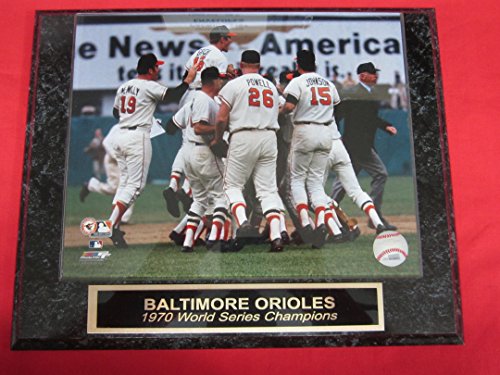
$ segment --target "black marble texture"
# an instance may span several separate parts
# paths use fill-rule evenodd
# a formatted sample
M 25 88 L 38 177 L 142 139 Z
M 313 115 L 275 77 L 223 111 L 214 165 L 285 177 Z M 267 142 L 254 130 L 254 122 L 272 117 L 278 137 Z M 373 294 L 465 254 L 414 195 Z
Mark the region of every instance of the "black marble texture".
M 18 349 L 116 349 L 244 347 L 290 347 L 435 344 L 461 344 L 463 340 L 454 222 L 438 52 L 434 11 L 428 10 L 403 10 L 408 64 L 417 184 L 419 221 L 422 247 L 423 278 L 413 279 L 365 280 L 361 281 L 383 281 L 386 331 L 377 333 L 307 334 L 239 334 L 161 336 L 129 335 L 90 335 L 86 333 L 87 311 L 87 284 L 59 280 L 59 272 L 63 222 L 66 149 L 70 115 L 71 79 L 71 65 L 75 12 L 38 12 L 35 34 L 29 114 L 27 129 L 23 186 L 23 202 L 21 207 L 12 348 Z M 339 280 L 314 280 L 314 282 L 334 282 Z M 289 280 L 302 283 L 312 280 Z

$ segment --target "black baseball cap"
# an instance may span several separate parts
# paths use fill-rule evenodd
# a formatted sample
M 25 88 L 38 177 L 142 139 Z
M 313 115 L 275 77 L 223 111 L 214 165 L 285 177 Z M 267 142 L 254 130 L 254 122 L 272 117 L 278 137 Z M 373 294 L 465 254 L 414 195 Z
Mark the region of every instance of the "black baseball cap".
M 260 63 L 260 53 L 254 50 L 246 50 L 242 53 L 241 58 L 241 62 L 252 64 L 256 64 Z
M 223 78 L 220 73 L 217 67 L 209 67 L 205 69 L 204 69 L 201 74 L 201 78 L 202 84 L 207 82 L 211 82 L 219 78 Z
M 376 74 L 381 69 L 376 69 L 373 63 L 371 62 L 367 62 L 369 63 L 364 63 L 360 64 L 357 68 L 357 74 L 360 74 L 366 72 L 372 74 Z
M 137 67 L 137 72 L 140 74 L 147 74 L 149 69 L 153 69 L 155 66 L 159 66 L 164 64 L 164 61 L 160 60 L 159 61 L 153 53 L 148 53 L 148 54 L 141 56 L 138 62 Z
M 232 37 L 237 35 L 236 33 L 232 32 L 224 25 L 215 27 L 210 31 L 209 38 L 212 41 L 217 41 L 222 37 Z
M 298 51 L 296 59 L 297 63 L 302 69 L 307 70 L 315 70 L 316 64 L 315 53 L 309 50 L 300 50 L 302 51 Z

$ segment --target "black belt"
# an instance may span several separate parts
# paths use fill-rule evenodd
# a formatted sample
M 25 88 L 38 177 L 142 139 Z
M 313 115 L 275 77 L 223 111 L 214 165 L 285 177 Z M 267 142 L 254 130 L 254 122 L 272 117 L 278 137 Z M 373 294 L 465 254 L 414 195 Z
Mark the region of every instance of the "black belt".
M 276 129 L 266 128 L 241 128 L 236 130 L 231 133 L 232 134 L 242 131 L 271 131 L 276 132 Z
M 296 122 L 293 124 L 300 125 L 318 125 L 329 126 L 332 122 L 321 123 L 317 122 Z
M 188 141 L 191 143 L 197 146 L 203 146 L 207 144 L 204 143 L 196 142 L 192 141 Z
M 198 88 L 191 88 L 188 90 L 199 90 L 203 89 L 200 87 L 196 87 Z
M 132 131 L 137 129 L 138 127 L 139 126 L 134 126 L 132 127 L 128 127 L 127 130 L 131 130 Z

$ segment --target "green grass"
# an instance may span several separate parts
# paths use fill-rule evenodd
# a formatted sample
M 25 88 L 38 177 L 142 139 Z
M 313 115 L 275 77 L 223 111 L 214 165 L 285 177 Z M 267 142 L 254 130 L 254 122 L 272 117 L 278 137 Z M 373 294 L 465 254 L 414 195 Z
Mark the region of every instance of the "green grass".
M 79 225 L 83 217 L 107 218 L 110 214 L 112 197 L 91 193 L 83 204 L 79 200 L 79 195 L 80 187 L 68 187 L 67 192 L 66 214 L 65 221 L 65 225 Z M 387 182 L 384 197 L 383 211 L 385 215 L 415 215 L 415 201 L 413 180 L 412 177 L 402 176 L 395 176 L 389 178 Z M 148 185 L 137 201 L 132 219 L 134 223 L 156 223 L 177 221 L 166 212 L 165 203 L 162 194 L 163 186 L 152 185 Z M 351 216 L 360 216 L 361 213 L 358 207 L 354 205 L 350 199 L 347 197 L 340 203 L 344 210 Z M 370 191 L 370 177 L 360 177 L 360 185 L 369 193 Z M 327 192 L 331 192 L 331 181 L 327 181 Z
M 84 203 L 80 202 L 79 197 L 80 187 L 68 187 L 67 192 L 65 221 L 66 225 L 80 225 L 81 220 L 86 217 L 102 218 L 106 218 L 110 216 L 111 210 L 112 196 L 106 196 L 95 193 L 90 193 Z M 172 222 L 177 220 L 168 214 L 162 192 L 164 187 L 156 185 L 147 185 L 144 191 L 139 198 L 134 208 L 132 219 L 134 223 L 157 223 Z
M 87 249 L 83 247 L 65 249 L 63 267 L 65 279 L 96 280 L 114 280 L 119 279 L 136 280 L 186 280 L 193 281 L 235 279 L 239 281 L 261 279 L 305 279 L 366 278 L 417 277 L 421 276 L 419 243 L 416 234 L 404 235 L 409 245 L 409 256 L 405 263 L 395 268 L 386 267 L 377 262 L 372 253 L 373 235 L 360 236 L 356 241 L 337 245 L 328 244 L 322 249 L 313 249 L 308 246 L 288 246 L 283 253 L 268 253 L 269 245 L 248 246 L 238 253 L 224 253 L 207 251 L 204 247 L 196 247 L 194 253 L 181 253 L 179 248 L 172 244 L 135 245 L 125 249 L 115 249 L 108 245 L 103 249 L 111 252 L 111 256 L 103 261 L 81 261 L 80 257 Z
M 354 242 L 335 245 L 326 245 L 323 249 L 314 250 L 307 246 L 290 246 L 281 254 L 268 253 L 268 245 L 248 246 L 239 253 L 219 253 L 209 252 L 204 248 L 197 248 L 193 254 L 181 254 L 179 248 L 170 243 L 141 245 L 134 245 L 125 250 L 114 249 L 106 239 L 104 250 L 110 251 L 113 255 L 102 262 L 80 261 L 80 255 L 89 248 L 65 248 L 63 260 L 63 277 L 69 279 L 94 280 L 193 280 L 234 279 L 238 280 L 275 279 L 317 279 L 354 278 L 417 277 L 421 274 L 419 240 L 416 234 L 405 234 L 410 247 L 410 255 L 406 262 L 399 267 L 389 268 L 382 265 L 375 260 L 372 250 L 374 235 L 361 236 Z M 79 187 L 68 187 L 65 225 L 79 225 L 82 218 L 89 216 L 97 218 L 104 218 L 110 215 L 112 197 L 90 194 L 84 204 L 78 199 Z M 415 215 L 415 201 L 413 179 L 409 177 L 390 177 L 387 182 L 384 198 L 384 215 Z M 157 223 L 174 222 L 177 220 L 168 215 L 162 195 L 163 186 L 148 185 L 137 202 L 132 219 L 134 223 Z M 352 216 L 362 216 L 361 211 L 346 197 L 341 204 L 345 211 Z M 360 182 L 366 192 L 370 191 L 370 177 L 361 177 Z M 330 180 L 327 184 L 327 193 L 331 188 Z
M 413 177 L 407 176 L 390 176 L 387 181 L 384 192 L 383 207 L 383 213 L 385 216 L 394 215 L 415 215 L 416 210 L 415 205 L 415 195 L 414 190 Z M 342 208 L 351 216 L 360 216 L 360 211 L 359 209 L 346 195 L 340 203 Z M 361 187 L 369 194 L 371 190 L 370 183 L 371 181 L 370 177 L 360 177 L 359 180 Z M 328 194 L 332 191 L 331 178 L 327 182 L 325 190 Z

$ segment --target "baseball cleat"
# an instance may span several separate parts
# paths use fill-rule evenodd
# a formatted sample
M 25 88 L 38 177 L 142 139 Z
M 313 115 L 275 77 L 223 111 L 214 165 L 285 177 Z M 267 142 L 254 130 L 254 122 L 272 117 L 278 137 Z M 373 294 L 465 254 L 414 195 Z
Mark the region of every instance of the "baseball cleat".
M 291 239 L 295 245 L 300 245 L 304 243 L 304 240 L 303 242 L 302 238 L 297 230 L 294 230 L 291 234 Z
M 236 237 L 232 247 L 238 249 L 235 251 L 240 251 L 245 245 L 249 243 L 254 236 L 255 235 L 255 231 L 253 227 L 247 222 L 249 221 L 245 221 L 237 230 L 236 233 Z
M 360 236 L 361 232 L 358 226 L 355 226 L 353 229 L 346 233 L 346 234 L 348 237 L 348 241 L 352 241 L 351 242 L 355 240 Z
M 309 243 L 313 242 L 314 238 L 314 231 L 311 226 L 312 225 L 307 225 L 304 227 L 302 227 L 301 237 L 304 242 L 305 243 Z
M 187 213 L 188 213 L 191 206 L 193 202 L 193 200 L 183 189 L 179 189 L 175 194 L 178 201 L 180 201 L 183 207 L 184 212 Z
M 169 238 L 178 246 L 182 246 L 184 242 L 185 236 L 174 231 L 173 231 L 169 234 Z
M 345 242 L 350 241 L 349 236 L 349 232 L 345 232 L 347 233 L 343 233 L 336 235 L 330 236 L 327 238 L 327 242 L 330 243 L 336 244 Z
M 379 234 L 385 231 L 390 230 L 386 228 L 383 224 L 380 224 L 377 226 L 376 233 Z
M 283 242 L 284 245 L 288 245 L 292 242 L 291 241 L 290 237 L 286 231 L 282 231 L 281 234 L 281 238 Z
M 270 252 L 282 252 L 284 248 L 284 244 L 282 239 L 280 238 L 276 238 L 275 240 L 271 241 L 271 245 Z
M 233 251 L 233 245 L 231 240 L 226 240 L 228 241 L 223 240 L 221 241 L 220 242 L 220 251 L 223 252 L 229 252 Z M 240 250 L 235 250 L 238 251 Z
M 114 246 L 118 248 L 128 248 L 128 244 L 126 242 L 124 238 L 125 232 L 122 231 L 118 228 L 113 228 L 112 232 L 112 236 L 110 238 L 112 241 Z
M 385 218 L 381 217 L 380 218 L 383 224 L 387 231 L 388 230 L 397 230 L 397 227 L 389 223 Z M 368 227 L 372 229 L 376 229 L 372 221 L 370 220 L 368 220 Z
M 206 240 L 205 243 L 207 250 L 215 251 L 219 251 L 221 247 L 221 241 L 217 240 Z
M 89 194 L 90 192 L 88 188 L 88 182 L 85 182 L 82 186 L 79 194 L 79 198 L 81 202 L 84 202 L 86 198 Z
M 384 225 L 387 231 L 388 230 L 393 230 L 393 231 L 397 230 L 397 227 L 389 223 L 385 218 L 381 218 L 381 220 Z
M 194 252 L 194 251 L 193 247 L 185 246 L 183 246 L 181 250 L 181 252 L 186 253 L 190 253 Z
M 163 190 L 163 196 L 166 202 L 167 211 L 174 217 L 178 218 L 179 216 L 180 218 L 180 212 L 177 199 L 176 194 L 173 189 L 169 187 Z
M 236 238 L 229 242 L 229 246 L 225 249 L 228 250 L 225 252 L 238 252 L 242 250 L 246 244 L 245 240 L 241 238 L 240 239 Z
M 198 238 L 197 240 L 196 238 L 195 245 L 196 246 L 206 246 L 206 244 L 205 240 L 201 239 L 203 238 Z
M 324 246 L 326 238 L 326 234 L 327 234 L 326 228 L 324 224 L 322 224 L 318 226 L 314 232 L 314 237 L 312 243 L 312 247 L 314 248 L 318 248 L 318 249 Z

